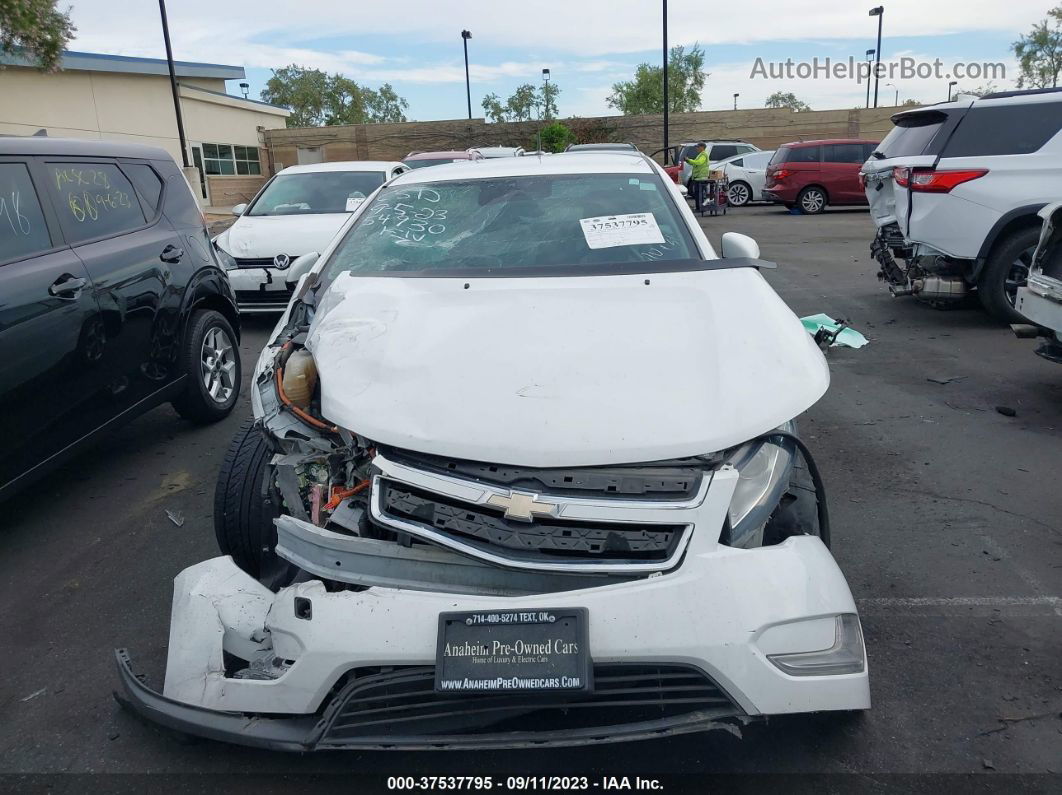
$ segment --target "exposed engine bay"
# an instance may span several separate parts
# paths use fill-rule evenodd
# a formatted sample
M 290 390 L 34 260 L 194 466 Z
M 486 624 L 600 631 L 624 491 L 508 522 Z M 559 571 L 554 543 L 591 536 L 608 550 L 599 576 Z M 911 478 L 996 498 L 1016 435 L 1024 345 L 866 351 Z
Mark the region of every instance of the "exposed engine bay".
M 457 460 L 380 445 L 331 424 L 321 414 L 318 376 L 312 355 L 304 346 L 309 326 L 299 324 L 298 315 L 273 340 L 270 363 L 257 374 L 255 387 L 262 411 L 258 424 L 273 451 L 264 487 L 275 510 L 276 544 L 263 552 L 259 578 L 274 590 L 310 576 L 324 579 L 332 589 L 388 586 L 502 595 L 555 592 L 645 577 L 674 567 L 684 551 L 689 528 L 674 511 L 674 504 L 695 504 L 718 468 L 732 465 L 742 474 L 737 489 L 749 491 L 748 509 L 730 513 L 719 542 L 744 549 L 776 544 L 793 535 L 808 534 L 828 539 L 829 529 L 821 480 L 790 423 L 760 438 L 716 454 L 636 465 L 571 468 L 531 468 Z M 502 492 L 528 493 L 658 503 L 671 514 L 671 522 L 645 524 L 557 517 L 549 504 L 512 505 Z M 483 483 L 487 490 L 473 501 L 466 492 L 470 483 Z

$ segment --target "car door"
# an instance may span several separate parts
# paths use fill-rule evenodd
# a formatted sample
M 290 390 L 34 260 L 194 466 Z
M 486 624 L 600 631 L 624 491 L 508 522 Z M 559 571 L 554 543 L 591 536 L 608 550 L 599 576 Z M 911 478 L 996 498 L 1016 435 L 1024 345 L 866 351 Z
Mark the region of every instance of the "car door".
M 829 144 L 823 146 L 823 156 L 822 171 L 831 202 L 837 204 L 865 203 L 866 199 L 858 176 L 860 168 L 865 160 L 863 144 L 854 142 Z
M 732 144 L 715 144 L 710 147 L 709 158 L 709 167 L 715 169 L 718 162 L 734 156 L 739 153 L 737 146 Z
M 185 256 L 181 241 L 158 207 L 143 199 L 115 159 L 58 159 L 45 162 L 45 176 L 65 237 L 83 263 L 91 279 L 102 318 L 105 336 L 99 375 L 112 400 L 106 411 L 116 413 L 130 408 L 167 385 L 174 374 L 159 365 L 156 330 L 162 318 L 163 303 L 173 288 L 173 270 Z
M 14 490 L 19 479 L 32 476 L 32 470 L 95 429 L 84 412 L 97 398 L 93 387 L 100 356 L 101 320 L 88 272 L 63 238 L 48 200 L 43 200 L 36 165 L 32 158 L 0 158 L 0 437 L 4 453 L 0 458 L 0 497 Z
M 765 171 L 773 153 L 751 152 L 741 158 L 743 165 L 741 170 L 744 179 L 750 186 L 754 200 L 762 200 L 765 186 Z

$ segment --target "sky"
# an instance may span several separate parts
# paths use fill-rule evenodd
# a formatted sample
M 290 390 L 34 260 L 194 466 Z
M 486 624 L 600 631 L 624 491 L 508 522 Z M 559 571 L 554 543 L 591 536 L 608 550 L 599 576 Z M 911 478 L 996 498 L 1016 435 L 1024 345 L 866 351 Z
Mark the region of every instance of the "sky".
M 661 3 L 657 0 L 577 0 L 530 3 L 507 0 L 404 0 L 399 4 L 364 0 L 167 0 L 174 58 L 244 66 L 252 98 L 257 98 L 273 70 L 292 63 L 340 73 L 372 88 L 388 81 L 408 102 L 407 118 L 418 120 L 464 118 L 467 114 L 461 29 L 470 29 L 469 52 L 473 116 L 482 117 L 481 100 L 491 92 L 505 99 L 520 83 L 539 83 L 545 67 L 560 90 L 559 115 L 615 115 L 606 101 L 615 82 L 632 78 L 638 63 L 661 63 Z M 815 109 L 863 107 L 867 84 L 839 77 L 800 77 L 796 63 L 860 61 L 876 45 L 877 19 L 866 14 L 872 4 L 838 0 L 819 0 L 815 4 L 760 0 L 715 4 L 694 0 L 669 0 L 668 44 L 700 45 L 705 49 L 707 78 L 700 109 L 715 110 L 737 107 L 762 107 L 767 96 L 779 90 L 792 93 Z M 926 77 L 896 73 L 879 81 L 879 105 L 910 99 L 927 103 L 945 100 L 955 64 L 996 63 L 1006 76 L 990 79 L 999 89 L 1012 88 L 1018 71 L 1009 45 L 1045 15 L 1054 0 L 886 0 L 883 18 L 882 61 L 887 64 L 943 62 L 939 73 Z M 70 4 L 77 32 L 68 49 L 133 56 L 166 57 L 155 0 L 61 0 L 60 7 Z M 794 62 L 792 76 L 761 76 L 789 58 Z M 991 81 L 983 77 L 962 77 L 958 87 L 975 88 Z M 229 81 L 228 92 L 239 94 L 238 81 Z

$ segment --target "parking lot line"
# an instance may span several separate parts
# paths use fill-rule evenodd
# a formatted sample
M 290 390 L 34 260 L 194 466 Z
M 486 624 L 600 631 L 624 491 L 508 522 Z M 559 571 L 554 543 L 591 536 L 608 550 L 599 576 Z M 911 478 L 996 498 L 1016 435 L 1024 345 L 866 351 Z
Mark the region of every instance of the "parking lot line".
M 966 616 L 1062 616 L 1062 596 L 1037 596 L 969 597 L 890 597 L 857 599 L 857 604 L 861 615 L 880 615 L 901 614 L 909 616 L 943 617 Z

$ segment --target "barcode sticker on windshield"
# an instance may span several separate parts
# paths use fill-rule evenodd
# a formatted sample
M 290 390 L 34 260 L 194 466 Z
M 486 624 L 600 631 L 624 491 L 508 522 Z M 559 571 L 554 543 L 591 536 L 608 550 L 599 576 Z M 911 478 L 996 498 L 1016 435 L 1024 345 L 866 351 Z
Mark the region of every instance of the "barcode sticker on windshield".
M 659 244 L 665 241 L 652 212 L 596 217 L 579 219 L 589 249 L 599 249 L 626 245 Z

